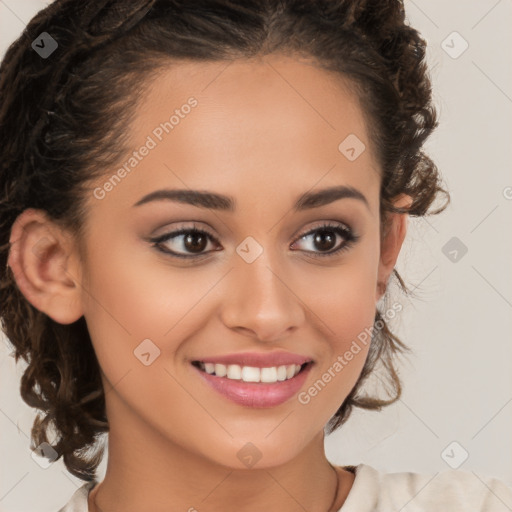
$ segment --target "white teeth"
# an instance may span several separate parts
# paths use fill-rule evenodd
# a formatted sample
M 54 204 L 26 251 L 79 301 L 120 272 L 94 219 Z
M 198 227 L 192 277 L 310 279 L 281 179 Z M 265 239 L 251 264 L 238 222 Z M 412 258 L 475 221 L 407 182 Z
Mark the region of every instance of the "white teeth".
M 269 368 L 262 368 L 261 371 L 261 377 L 260 381 L 263 382 L 268 383 L 272 383 L 277 382 L 277 370 L 274 366 Z
M 287 376 L 287 367 L 283 365 L 277 368 L 277 379 L 278 381 L 282 381 L 286 380 Z
M 245 382 L 253 382 L 274 383 L 280 381 L 284 381 L 292 378 L 300 372 L 301 366 L 296 364 L 286 365 L 282 365 L 278 367 L 267 367 L 263 368 L 235 365 L 237 364 L 230 365 L 207 363 L 200 362 L 201 369 L 207 373 L 215 375 L 219 377 L 226 377 L 233 380 L 241 380 Z
M 239 380 L 242 378 L 242 374 L 241 367 L 238 365 L 228 365 L 227 368 L 227 378 L 235 380 Z
M 219 364 L 215 364 L 215 375 L 219 376 L 220 377 L 225 377 L 227 374 L 227 368 L 225 365 Z
M 204 363 L 205 371 L 209 374 L 213 374 L 215 371 L 215 364 L 211 363 Z
M 241 376 L 241 380 L 245 381 L 246 382 L 259 382 L 260 380 L 260 368 L 252 367 L 242 367 Z

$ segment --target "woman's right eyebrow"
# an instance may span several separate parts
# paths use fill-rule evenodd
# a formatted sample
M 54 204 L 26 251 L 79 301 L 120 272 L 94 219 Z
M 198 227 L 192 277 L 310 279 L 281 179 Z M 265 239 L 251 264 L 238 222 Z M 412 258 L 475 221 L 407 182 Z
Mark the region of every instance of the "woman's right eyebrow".
M 152 192 L 146 195 L 136 202 L 133 206 L 139 206 L 153 201 L 168 200 L 188 204 L 197 207 L 232 212 L 236 212 L 236 201 L 233 197 L 209 191 L 205 191 L 185 189 L 161 189 Z M 294 205 L 294 211 L 298 212 L 320 207 L 341 199 L 349 198 L 362 201 L 368 209 L 370 209 L 368 201 L 362 192 L 351 186 L 340 185 L 323 189 L 313 192 L 308 191 L 300 196 L 296 201 Z

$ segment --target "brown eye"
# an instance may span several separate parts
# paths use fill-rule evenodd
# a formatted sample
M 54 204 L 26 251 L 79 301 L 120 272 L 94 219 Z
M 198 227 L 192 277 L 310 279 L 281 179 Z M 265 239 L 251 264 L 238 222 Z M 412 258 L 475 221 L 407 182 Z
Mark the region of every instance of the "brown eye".
M 359 236 L 355 235 L 351 229 L 341 224 L 324 224 L 302 235 L 299 240 L 311 240 L 305 245 L 309 245 L 309 249 L 305 251 L 313 254 L 311 255 L 321 257 L 334 255 L 348 248 L 359 239 Z M 338 238 L 345 240 L 336 248 Z M 298 243 L 296 241 L 294 245 Z
M 218 242 L 213 236 L 206 231 L 194 228 L 186 228 L 164 234 L 151 240 L 158 249 L 163 252 L 181 258 L 192 258 L 206 254 L 208 251 L 204 252 L 208 245 L 209 241 Z M 171 245 L 174 249 L 168 249 Z
M 203 233 L 195 232 L 187 234 L 183 240 L 183 244 L 186 249 L 194 253 L 199 253 L 204 250 L 207 245 L 208 239 Z

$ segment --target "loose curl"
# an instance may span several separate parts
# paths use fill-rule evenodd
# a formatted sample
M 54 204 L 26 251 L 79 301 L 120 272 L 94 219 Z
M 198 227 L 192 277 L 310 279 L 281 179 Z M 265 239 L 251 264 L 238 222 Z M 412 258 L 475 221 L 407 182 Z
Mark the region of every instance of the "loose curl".
M 37 417 L 31 430 L 32 449 L 48 440 L 47 432 L 52 426 L 59 437 L 53 447 L 72 475 L 87 481 L 95 480 L 97 467 L 103 457 L 104 447 L 97 448 L 99 435 L 109 430 L 99 365 L 94 352 L 84 317 L 69 325 L 60 325 L 30 304 L 20 292 L 8 264 L 10 229 L 18 215 L 27 208 L 43 209 L 49 217 L 82 239 L 88 185 L 117 162 L 127 150 L 127 128 L 149 82 L 170 60 L 231 61 L 279 52 L 313 59 L 316 64 L 346 80 L 358 96 L 381 171 L 380 211 L 382 237 L 391 211 L 419 217 L 443 211 L 451 199 L 442 186 L 436 165 L 420 149 L 437 124 L 425 58 L 426 43 L 417 31 L 406 24 L 403 3 L 397 0 L 137 0 L 126 2 L 119 0 L 56 0 L 32 19 L 21 36 L 9 47 L 0 68 L 0 300 L 2 328 L 14 348 L 15 361 L 22 357 L 28 364 L 21 380 L 21 395 L 26 404 L 45 413 Z M 383 314 L 377 306 L 370 350 L 358 381 L 325 428 L 330 434 L 347 420 L 354 406 L 377 411 L 401 397 L 401 384 L 395 364 L 396 355 L 410 350 L 390 331 Z M 384 370 L 382 383 L 389 396 L 385 399 L 361 393 L 362 386 L 380 364 Z M 44 30 L 58 42 L 58 47 L 48 59 L 42 59 L 30 45 Z M 392 202 L 401 194 L 411 195 L 412 204 L 398 209 Z M 428 211 L 440 192 L 445 195 L 446 203 L 434 211 Z M 392 273 L 405 293 L 411 293 L 395 268 Z

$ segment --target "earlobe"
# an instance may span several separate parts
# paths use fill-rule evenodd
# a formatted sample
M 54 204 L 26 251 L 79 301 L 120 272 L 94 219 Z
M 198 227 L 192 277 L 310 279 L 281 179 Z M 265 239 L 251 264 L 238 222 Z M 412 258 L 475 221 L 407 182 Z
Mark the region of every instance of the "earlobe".
M 376 293 L 376 301 L 380 300 L 386 291 L 389 278 L 395 265 L 407 232 L 408 213 L 389 213 L 389 225 L 384 238 L 381 242 L 381 246 Z M 410 207 L 413 198 L 405 194 L 401 194 L 393 204 L 398 207 Z
M 78 270 L 71 240 L 46 214 L 43 210 L 27 209 L 18 216 L 11 229 L 10 246 L 8 265 L 12 271 L 18 287 L 27 300 L 36 308 L 46 314 L 59 324 L 69 324 L 79 319 L 83 315 L 80 299 L 80 287 L 78 283 Z

